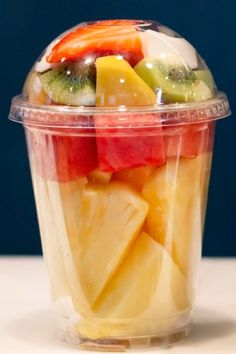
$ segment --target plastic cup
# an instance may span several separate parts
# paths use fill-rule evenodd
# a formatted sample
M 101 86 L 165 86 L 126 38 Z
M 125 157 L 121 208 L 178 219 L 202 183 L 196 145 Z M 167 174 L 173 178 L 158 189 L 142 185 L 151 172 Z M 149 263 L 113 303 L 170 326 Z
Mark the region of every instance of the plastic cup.
M 201 254 L 203 232 L 214 137 L 215 121 L 230 114 L 228 102 L 224 93 L 217 93 L 214 97 L 200 102 L 158 105 L 151 107 L 74 107 L 33 103 L 22 97 L 14 97 L 9 118 L 24 124 L 44 257 L 46 261 L 50 280 L 52 299 L 58 335 L 63 341 L 85 349 L 120 351 L 136 348 L 145 348 L 155 345 L 168 346 L 187 336 L 191 326 L 194 303 L 197 271 Z

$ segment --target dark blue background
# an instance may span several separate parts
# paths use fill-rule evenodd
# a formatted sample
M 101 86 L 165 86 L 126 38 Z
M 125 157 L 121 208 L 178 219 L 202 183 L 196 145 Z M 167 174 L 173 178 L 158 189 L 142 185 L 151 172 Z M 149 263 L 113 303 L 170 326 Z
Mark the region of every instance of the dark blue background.
M 63 1 L 53 0 L 42 0 L 38 1 L 28 0 L 22 1 L 0 0 L 0 76 L 1 94 L 0 104 L 1 118 L 0 122 L 1 126 L 0 150 L 1 154 L 0 195 L 0 254 L 35 254 L 41 252 L 39 236 L 23 131 L 20 125 L 10 123 L 7 118 L 11 97 L 20 92 L 25 77 L 33 62 L 48 43 L 60 33 L 81 21 L 110 18 L 150 18 L 162 23 L 174 29 L 191 42 L 205 59 L 212 70 L 218 87 L 229 95 L 232 110 L 236 112 L 235 86 L 236 82 L 236 42 L 235 37 L 236 9 L 235 0 L 219 0 L 215 1 L 205 0 L 173 0 L 163 1 L 149 0 L 145 1 L 135 0 L 101 0 L 96 2 L 76 0 Z M 236 121 L 234 115 L 229 119 L 218 122 L 215 146 L 215 154 L 212 173 L 205 232 L 204 249 L 204 254 L 210 256 L 236 256 L 236 185 L 235 181 L 236 169 L 236 146 L 235 137 Z

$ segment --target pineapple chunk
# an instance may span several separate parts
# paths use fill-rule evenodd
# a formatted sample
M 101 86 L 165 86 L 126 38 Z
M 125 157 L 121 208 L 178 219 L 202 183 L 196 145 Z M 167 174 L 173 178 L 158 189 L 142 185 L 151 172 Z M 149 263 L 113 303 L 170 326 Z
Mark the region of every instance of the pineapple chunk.
M 202 154 L 193 159 L 184 159 L 176 160 L 170 159 L 165 166 L 158 168 L 147 183 L 144 185 L 143 192 L 145 199 L 149 202 L 150 210 L 146 220 L 146 226 L 148 231 L 152 237 L 166 248 L 185 275 L 191 277 L 194 272 L 194 267 L 198 258 L 200 257 L 201 247 L 201 242 L 203 223 L 202 202 L 206 189 L 204 186 L 208 154 Z
M 52 298 L 54 302 L 61 297 L 68 296 L 70 293 L 70 289 L 63 260 L 63 255 L 58 240 L 58 230 L 57 225 L 62 221 L 57 219 L 58 213 L 54 214 L 54 208 L 51 203 L 50 194 L 48 188 L 56 188 L 57 184 L 56 182 L 48 182 L 35 173 L 35 166 L 32 170 L 32 179 L 35 197 L 38 218 L 43 252 L 49 274 Z M 63 231 L 63 226 L 59 228 Z
M 77 276 L 76 269 L 73 261 L 72 254 L 68 240 L 65 222 L 61 203 L 60 184 L 56 182 L 49 181 L 44 179 L 36 173 L 35 162 L 31 156 L 32 177 L 35 195 L 38 216 L 44 257 L 46 261 L 49 274 L 53 300 L 67 296 L 71 296 L 75 307 L 81 314 L 86 315 L 90 313 L 91 309 L 82 291 L 79 280 Z M 67 183 L 63 184 L 65 190 L 71 188 L 75 190 L 81 189 L 86 182 L 86 178 L 82 177 L 75 182 Z
M 139 232 L 143 224 L 148 211 L 148 205 L 139 194 L 127 185 L 121 182 L 112 182 L 107 185 L 91 185 L 87 184 L 83 189 L 74 190 L 69 193 L 65 190 L 62 190 L 62 200 L 69 241 L 79 281 L 87 300 L 92 307 L 101 293 L 116 271 L 124 259 L 128 251 Z
M 73 303 L 76 309 L 82 314 L 86 314 L 90 313 L 91 309 L 90 305 L 87 300 L 81 287 L 80 280 L 77 275 L 77 270 L 73 261 L 73 255 L 67 235 L 67 230 L 64 215 L 64 211 L 62 206 L 61 193 L 60 187 L 62 187 L 68 195 L 73 192 L 77 191 L 77 193 L 82 190 L 87 182 L 86 177 L 82 177 L 77 180 L 78 181 L 65 183 L 61 184 L 57 182 L 45 181 L 47 197 L 49 202 L 48 210 L 46 210 L 50 215 L 51 220 L 51 224 L 55 227 L 55 238 L 60 250 L 62 256 L 61 263 L 64 267 L 66 275 L 70 290 L 70 294 L 72 298 Z M 55 271 L 53 276 L 60 273 L 60 267 Z M 52 235 L 48 234 L 48 243 L 52 242 L 51 241 Z M 50 229 L 50 223 L 45 226 Z M 52 276 L 52 281 L 54 279 Z M 47 249 L 46 254 L 47 256 Z
M 141 167 L 129 169 L 124 169 L 118 172 L 114 173 L 112 178 L 115 180 L 118 180 L 126 182 L 130 184 L 139 191 L 141 191 L 143 187 L 143 186 L 147 181 L 153 172 L 154 172 L 155 168 L 154 166 L 143 166 Z
M 111 179 L 112 175 L 112 173 L 104 171 L 98 168 L 95 168 L 88 176 L 88 178 L 90 182 L 95 183 L 108 184 Z
M 190 301 L 187 283 L 184 277 L 178 267 L 173 261 L 165 249 L 147 234 L 143 232 L 139 236 L 124 262 L 107 287 L 104 291 L 94 307 L 97 318 L 83 318 L 77 326 L 77 330 L 84 336 L 92 338 L 96 338 L 107 336 L 143 335 L 153 333 L 158 329 L 168 329 L 162 327 L 166 320 L 167 327 L 173 325 L 173 318 L 181 312 L 187 310 L 190 305 Z
M 202 191 L 201 210 L 202 226 L 202 230 L 204 227 L 205 216 L 206 210 L 208 194 L 208 191 L 210 176 L 212 160 L 212 153 L 206 153 L 205 160 L 205 170 L 204 168 L 205 175 L 203 174 L 202 187 Z

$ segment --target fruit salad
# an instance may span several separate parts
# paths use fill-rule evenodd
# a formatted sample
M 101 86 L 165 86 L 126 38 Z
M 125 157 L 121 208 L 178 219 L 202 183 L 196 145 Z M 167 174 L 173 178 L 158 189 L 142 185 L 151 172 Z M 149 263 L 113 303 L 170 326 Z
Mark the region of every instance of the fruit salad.
M 48 265 L 54 302 L 62 331 L 73 334 L 83 343 L 101 343 L 105 340 L 110 340 L 110 344 L 138 338 L 144 340 L 179 333 L 189 325 L 194 296 L 194 281 L 200 254 L 215 124 L 206 117 L 198 120 L 189 118 L 191 104 L 196 107 L 215 96 L 215 85 L 211 73 L 204 62 L 189 43 L 174 32 L 154 22 L 127 20 L 110 20 L 79 25 L 60 36 L 49 46 L 34 66 L 25 84 L 23 94 L 25 99 L 34 107 L 42 107 L 44 114 L 34 117 L 38 121 L 38 125 L 31 124 L 29 116 L 26 132 L 43 249 Z M 170 109 L 172 113 L 171 120 L 166 119 L 166 113 Z M 63 318 L 68 320 L 65 325 Z

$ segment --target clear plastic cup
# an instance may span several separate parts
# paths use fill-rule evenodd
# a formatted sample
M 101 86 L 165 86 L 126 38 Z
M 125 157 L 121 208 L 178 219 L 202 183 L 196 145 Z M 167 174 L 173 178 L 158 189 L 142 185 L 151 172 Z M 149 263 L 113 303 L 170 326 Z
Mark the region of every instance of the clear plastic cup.
M 119 104 L 110 107 L 99 104 L 95 107 L 75 106 L 52 103 L 52 98 L 38 94 L 38 101 L 25 93 L 32 77 L 31 72 L 22 96 L 13 99 L 10 118 L 24 124 L 44 256 L 48 267 L 55 318 L 59 337 L 64 341 L 86 349 L 123 351 L 134 348 L 145 348 L 154 345 L 169 345 L 187 336 L 191 325 L 198 264 L 201 256 L 202 240 L 214 136 L 215 121 L 230 114 L 227 98 L 223 93 L 216 92 L 209 98 L 200 100 L 131 107 Z M 106 97 L 97 93 L 96 102 L 113 102 L 114 94 Z M 121 95 L 114 98 L 116 102 L 130 99 Z M 99 72 L 97 67 L 97 81 Z

